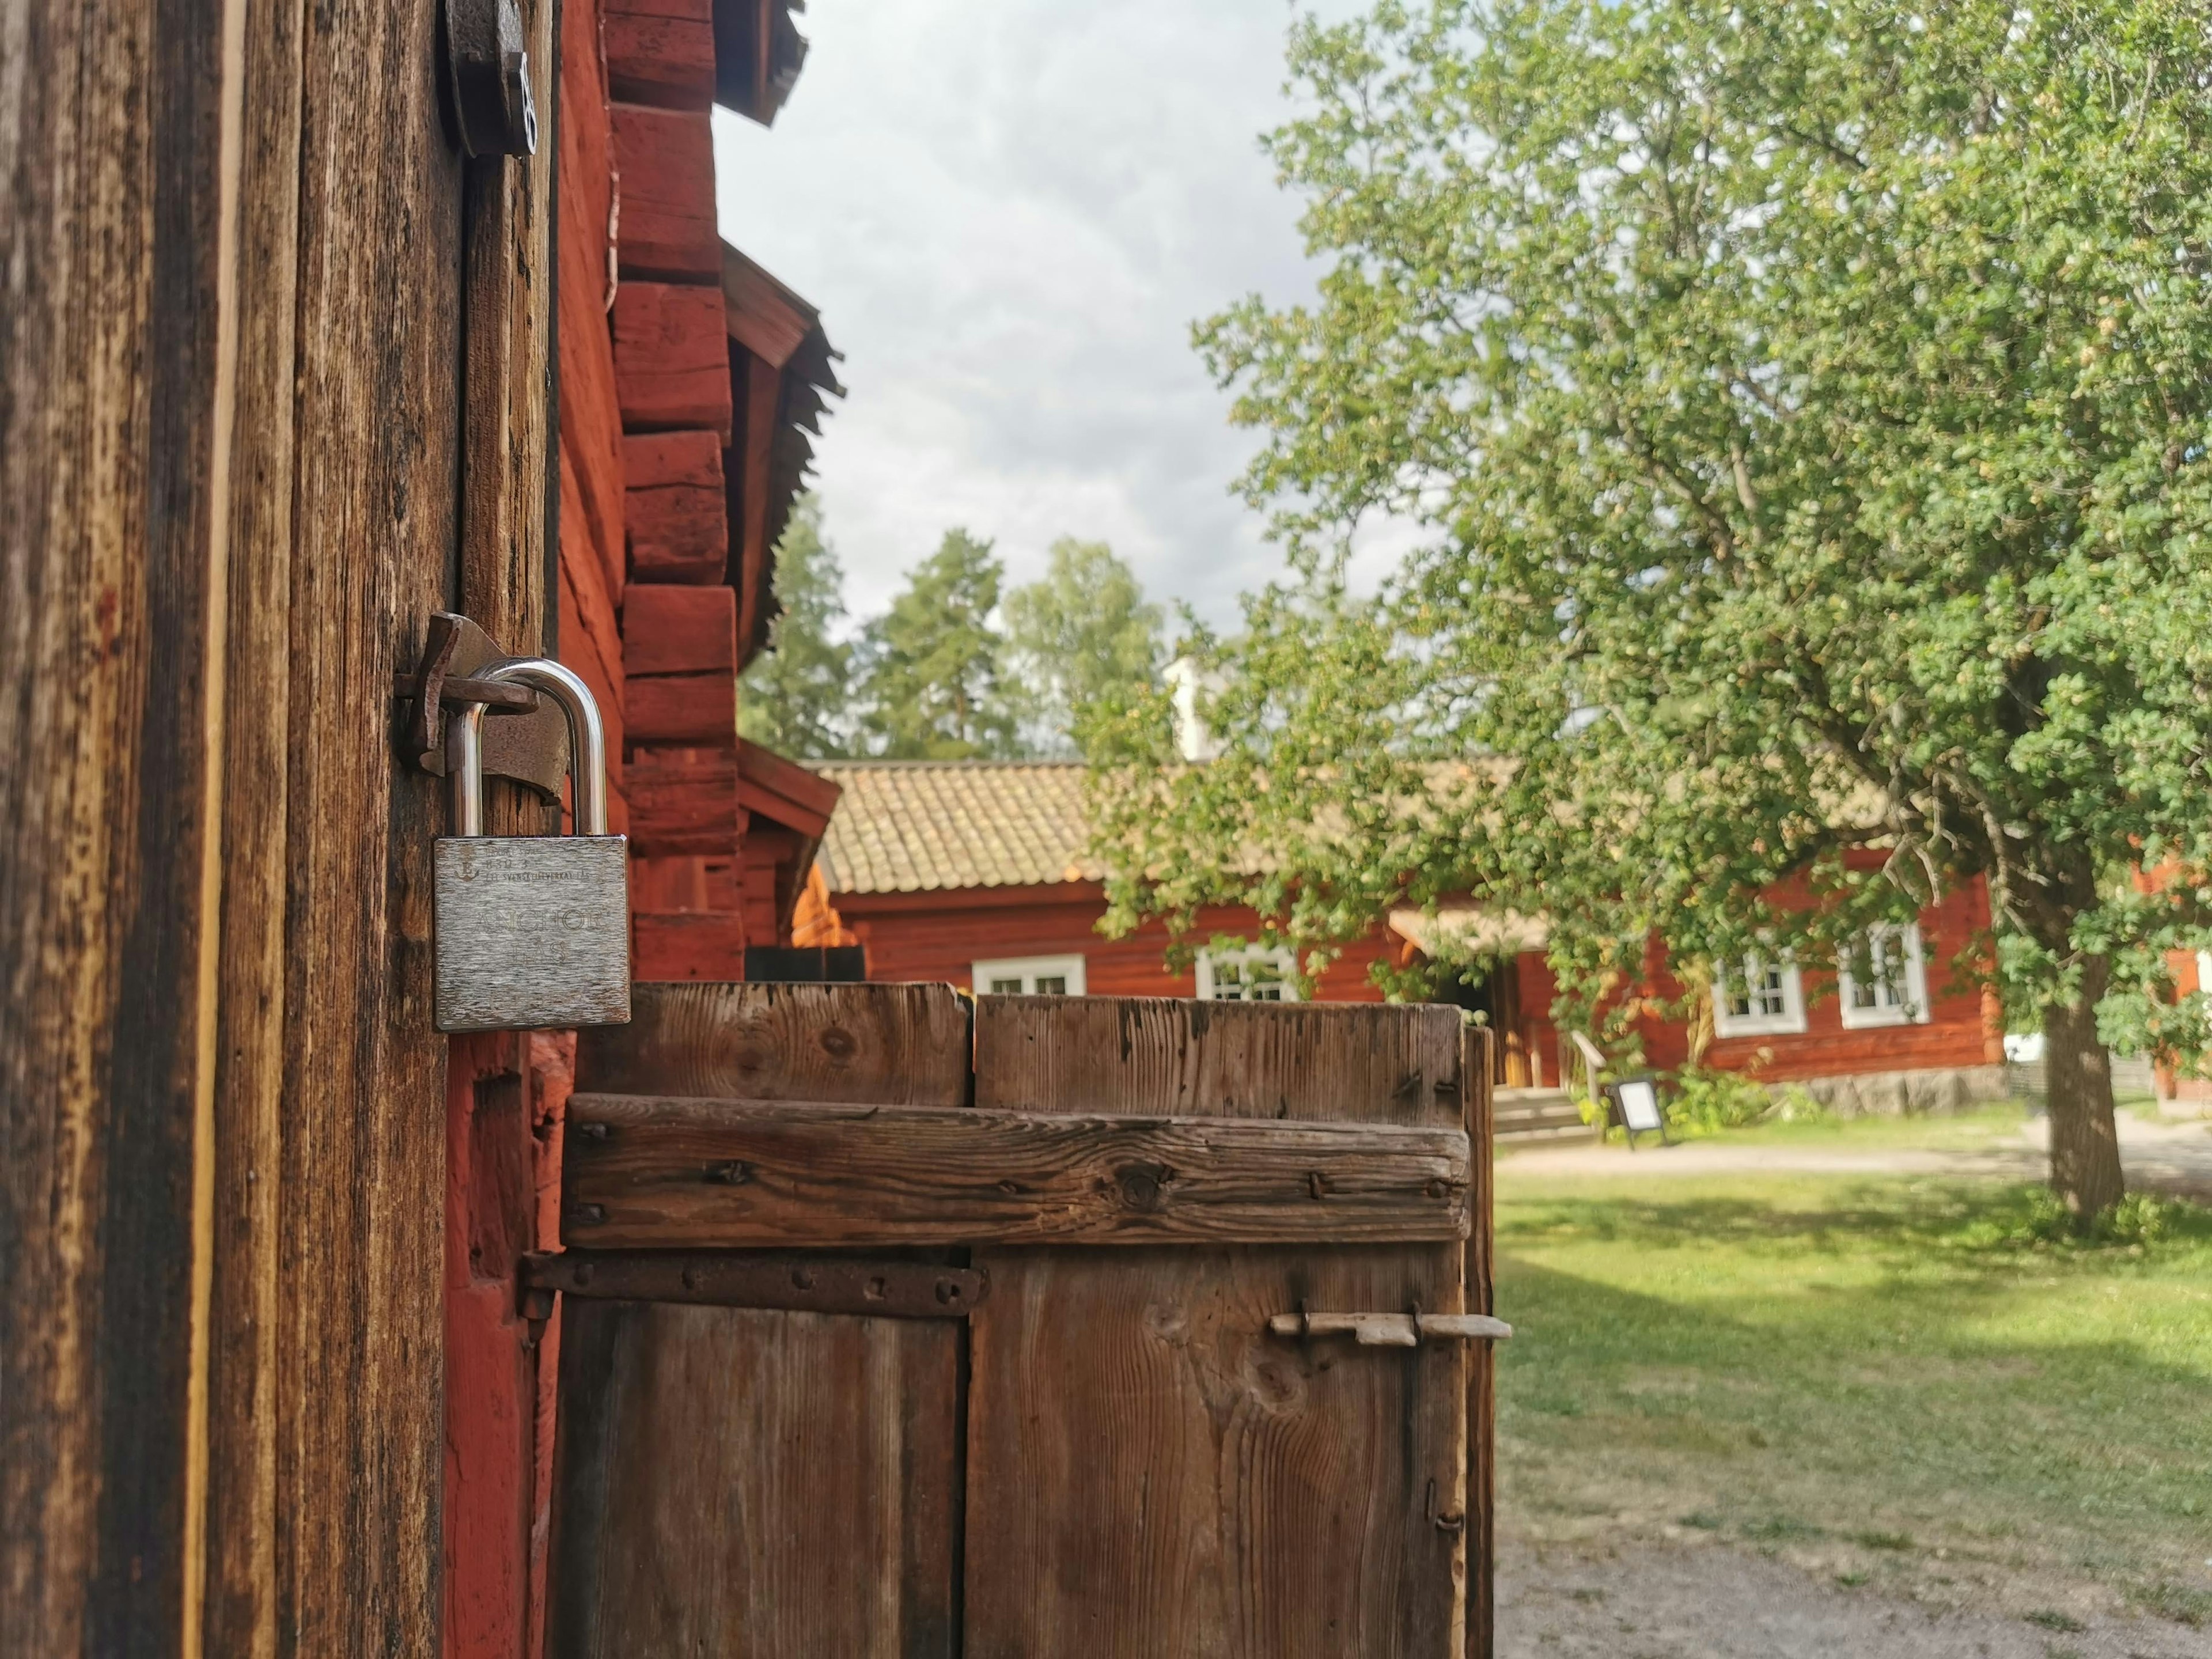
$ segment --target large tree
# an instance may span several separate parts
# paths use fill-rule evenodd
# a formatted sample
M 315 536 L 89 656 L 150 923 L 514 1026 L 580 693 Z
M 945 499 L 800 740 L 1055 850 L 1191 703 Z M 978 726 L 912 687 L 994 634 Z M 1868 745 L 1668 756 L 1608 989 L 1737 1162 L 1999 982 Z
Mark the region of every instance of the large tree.
M 1346 939 L 1389 905 L 1457 892 L 1553 918 L 1554 959 L 1579 995 L 1634 985 L 1651 934 L 1688 970 L 1785 950 L 1817 967 L 1871 922 L 1904 920 L 1944 888 L 1986 877 L 1996 920 L 1954 969 L 1990 977 L 2046 1034 L 2054 1188 L 2084 1218 L 2121 1197 L 2106 1042 L 2146 1031 L 2183 1050 L 2202 1042 L 2202 1002 L 2172 1006 L 2161 952 L 2210 942 L 2204 871 L 2212 865 L 2212 103 L 2203 0 L 1737 5 L 1731 0 L 1440 0 L 1293 32 L 1291 64 L 1310 105 L 1269 142 L 1328 270 L 1310 307 L 1247 301 L 1200 328 L 1200 345 L 1267 441 L 1246 482 L 1293 547 L 1294 575 L 1250 601 L 1241 637 L 1214 642 L 1213 764 L 1109 779 L 1103 839 L 1121 862 L 1116 914 L 1185 915 L 1208 896 L 1249 896 L 1304 939 Z M 1339 580 L 1351 527 L 1380 513 L 1427 532 L 1379 598 L 1355 600 Z M 2154 896 L 2129 879 L 2137 867 L 2175 872 Z M 1767 896 L 1794 877 L 1810 908 Z
M 845 754 L 854 730 L 854 644 L 838 637 L 846 620 L 842 572 L 833 549 L 823 536 L 820 502 L 811 492 L 799 501 L 776 549 L 773 587 L 780 611 L 771 624 L 769 647 L 748 668 L 741 685 L 739 728 L 744 736 L 793 758 L 828 758 Z
M 1018 702 L 1026 743 L 1038 752 L 1066 756 L 1079 752 L 1086 725 L 1095 711 L 1117 707 L 1154 684 L 1162 665 L 1164 614 L 1159 605 L 1146 600 L 1134 572 L 1104 544 L 1062 538 L 1050 546 L 1046 575 L 1007 594 L 1004 604 L 1008 674 Z
M 957 759 L 1006 756 L 1017 750 L 1017 721 L 1002 682 L 1002 639 L 992 623 L 1000 603 L 1004 571 L 989 543 L 957 528 L 946 532 L 937 550 L 914 568 L 886 613 L 868 623 L 861 641 L 865 665 L 863 726 L 875 752 L 893 758 Z

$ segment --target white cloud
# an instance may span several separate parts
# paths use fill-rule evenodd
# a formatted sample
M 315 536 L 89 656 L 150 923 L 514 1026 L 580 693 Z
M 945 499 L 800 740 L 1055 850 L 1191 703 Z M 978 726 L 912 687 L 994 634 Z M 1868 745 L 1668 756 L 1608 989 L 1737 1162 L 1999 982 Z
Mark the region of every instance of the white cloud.
M 903 571 L 955 523 L 995 539 L 1016 581 L 1038 573 L 1048 543 L 1063 533 L 1109 540 L 1158 596 L 1187 599 L 1218 621 L 1234 616 L 1234 595 L 1281 568 L 1259 518 L 1228 492 L 1255 441 L 1227 423 L 1228 398 L 1212 386 L 1188 341 L 1190 323 L 1255 289 L 1279 303 L 1310 294 L 1314 276 L 1294 229 L 1298 202 L 1277 188 L 1257 136 L 1285 118 L 1281 47 L 1292 14 L 1282 0 L 1130 0 L 1110 9 L 1049 0 L 817 0 L 802 21 L 813 46 L 793 95 L 771 131 L 718 112 L 717 155 L 723 234 L 821 308 L 851 394 L 824 424 L 817 483 L 857 611 L 881 610 Z

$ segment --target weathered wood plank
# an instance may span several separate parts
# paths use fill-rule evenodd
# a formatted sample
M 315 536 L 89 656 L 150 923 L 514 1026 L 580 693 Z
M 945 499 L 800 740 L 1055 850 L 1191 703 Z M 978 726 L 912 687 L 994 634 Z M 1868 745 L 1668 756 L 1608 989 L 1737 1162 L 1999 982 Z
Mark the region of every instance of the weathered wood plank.
M 1170 1243 L 1388 1242 L 1458 1238 L 1466 1226 L 1467 1143 L 1462 1132 L 1375 1124 L 1011 1113 L 984 1109 L 884 1108 L 579 1093 L 572 1097 L 563 1188 L 563 1239 L 576 1246 L 690 1248 L 1018 1243 L 1131 1245 Z
M 431 1028 L 430 846 L 445 824 L 444 790 L 396 765 L 387 722 L 362 714 L 388 705 L 391 674 L 413 665 L 428 612 L 449 607 L 459 532 L 462 166 L 444 133 L 432 63 L 435 0 L 324 0 L 307 11 L 298 319 L 296 534 L 291 592 L 292 717 L 289 732 L 286 1103 L 315 1102 L 313 1112 L 286 1111 L 278 1225 L 286 1267 L 280 1313 L 279 1652 L 319 1656 L 434 1652 L 439 1642 L 436 1548 L 442 1450 L 441 1304 L 446 1042 Z
M 705 110 L 672 110 L 617 101 L 610 110 L 622 198 L 617 226 L 620 268 L 624 278 L 719 283 L 722 261 L 716 211 L 714 167 L 710 119 Z
M 209 1344 L 206 1581 L 199 1635 L 204 1653 L 270 1659 L 280 1649 L 277 1574 L 283 1238 L 279 1233 L 286 1018 L 287 860 L 276 853 L 288 817 L 295 367 L 304 8 L 295 0 L 253 4 L 245 22 L 238 258 L 240 308 L 230 513 L 223 809 L 225 846 L 261 848 L 259 856 L 227 860 L 222 884 L 222 944 L 218 974 Z
M 561 527 L 565 557 L 572 562 L 588 547 L 602 565 L 605 589 L 618 601 L 625 583 L 623 453 L 608 313 L 616 289 L 612 161 L 597 7 L 580 0 L 562 9 L 559 104 L 554 143 L 559 156 L 558 392 L 560 445 L 566 483 L 573 483 L 574 510 L 564 509 Z
M 218 845 L 222 562 L 230 402 L 224 323 L 236 319 L 220 210 L 238 187 L 220 128 L 228 65 L 217 30 L 188 15 L 111 3 L 11 7 L 0 32 L 0 778 L 8 804 L 0 842 L 0 1246 L 9 1282 L 0 1314 L 0 1644 L 22 1654 L 173 1655 L 198 1597 L 185 1525 L 198 1449 L 191 1416 L 201 1159 L 213 1060 L 201 1024 L 213 1013 L 214 854 Z
M 1162 999 L 991 996 L 977 1004 L 975 1049 L 977 1104 L 1059 1110 L 1277 1116 L 1295 1120 L 1356 1116 L 1385 1121 L 1458 1127 L 1462 1121 L 1459 1015 L 1441 1007 L 1207 1002 Z
M 906 1258 L 817 1251 L 613 1251 L 567 1249 L 535 1257 L 527 1264 L 525 1283 L 546 1291 L 581 1297 L 720 1305 L 877 1317 L 962 1319 L 988 1297 L 988 1279 L 969 1269 Z
M 635 102 L 706 111 L 713 102 L 715 82 L 713 0 L 609 0 L 602 28 L 608 76 L 614 96 Z
M 658 757 L 647 751 L 632 758 L 624 778 L 630 814 L 629 832 L 633 858 L 730 854 L 737 846 L 743 823 L 737 760 L 733 754 L 679 758 Z
M 623 283 L 617 295 L 612 319 L 617 392 L 625 429 L 632 432 L 706 428 L 727 442 L 732 419 L 732 392 L 722 295 L 720 287 L 639 282 Z
M 1468 1659 L 1492 1659 L 1495 1646 L 1496 1354 L 1488 1345 L 1478 1345 L 1467 1357 L 1466 1417 L 1468 1449 L 1465 1512 L 1470 1516 L 1468 1532 L 1465 1652 Z M 1492 1316 L 1494 1310 L 1494 1145 L 1492 1115 L 1497 1038 L 1492 1032 L 1469 1024 L 1465 1029 L 1463 1074 L 1474 1082 L 1468 1092 L 1466 1123 L 1471 1150 L 1471 1236 L 1464 1251 L 1464 1306 L 1471 1313 Z
M 623 450 L 628 486 L 624 499 L 632 576 L 639 583 L 720 583 L 728 568 L 728 507 L 724 481 L 721 438 L 712 431 L 688 430 L 632 436 L 624 440 Z
M 1462 1248 L 1454 1243 L 1389 1247 L 1148 1250 L 977 1249 L 973 1264 L 991 1274 L 992 1300 L 973 1317 L 964 1652 L 972 1659 L 1071 1659 L 1103 1653 L 1183 1652 L 1243 1656 L 1431 1655 L 1454 1650 L 1463 1621 L 1464 1542 L 1464 1352 L 1460 1344 L 1399 1350 L 1291 1344 L 1266 1332 L 1267 1319 L 1299 1307 L 1462 1312 Z M 1110 1099 L 1133 1111 L 1200 1109 L 1253 1119 L 1436 1126 L 1461 1122 L 1461 1042 L 1456 1011 L 993 997 L 978 1004 L 976 1103 L 1084 1113 Z
M 737 672 L 736 595 L 728 586 L 640 585 L 630 590 L 624 602 L 622 622 L 625 673 L 634 677 L 717 672 L 727 677 Z
M 1436 1249 L 1345 1249 L 988 1253 L 993 1296 L 972 1319 L 964 1653 L 971 1659 L 1089 1659 L 1097 1655 L 1201 1654 L 1223 1659 L 1342 1659 L 1346 1654 L 1427 1659 L 1450 1650 L 1456 1539 L 1428 1516 L 1447 1512 L 1462 1455 L 1457 1428 L 1460 1346 L 1360 1350 L 1340 1341 L 1305 1346 L 1268 1334 L 1267 1318 L 1303 1300 L 1333 1306 L 1400 1308 L 1436 1294 Z
M 578 1087 L 600 1092 L 947 1106 L 968 1102 L 969 1004 L 949 986 L 918 984 L 773 985 L 706 984 L 637 986 L 630 1025 L 580 1033 L 577 1065 Z
M 744 917 L 735 910 L 717 909 L 655 911 L 640 908 L 633 911 L 633 967 L 641 991 L 647 981 L 709 984 L 738 979 L 743 976 L 747 933 Z
M 574 1299 L 565 1306 L 550 1649 L 556 1659 L 630 1659 L 636 1655 L 836 1655 L 863 1659 L 947 1659 L 959 1651 L 954 1545 L 959 1530 L 959 1332 L 953 1323 Z
M 737 681 L 732 672 L 726 670 L 716 672 L 654 676 L 625 680 L 625 735 L 629 744 L 708 748 L 734 751 L 737 745 Z

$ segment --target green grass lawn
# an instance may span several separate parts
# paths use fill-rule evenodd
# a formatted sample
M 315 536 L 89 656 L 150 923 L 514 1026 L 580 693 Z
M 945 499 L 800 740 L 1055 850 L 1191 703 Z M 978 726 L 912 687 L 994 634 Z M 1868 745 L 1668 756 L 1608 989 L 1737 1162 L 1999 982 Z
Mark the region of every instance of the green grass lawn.
M 1941 1600 L 1993 1601 L 2025 1616 L 2043 1607 L 2126 1606 L 2212 1628 L 2212 1210 L 2172 1206 L 2150 1243 L 2092 1249 L 2033 1243 L 2034 1189 L 1992 1182 L 1853 1176 L 1519 1176 L 1502 1161 L 1497 1213 L 1500 1311 L 1518 1330 L 1500 1357 L 1501 1495 L 1505 1528 L 1535 1536 L 1633 1536 L 1700 1530 L 1783 1553 L 1838 1580 Z M 2017 1113 L 1965 1119 L 1778 1127 L 1729 1138 L 1952 1146 L 2017 1131 Z

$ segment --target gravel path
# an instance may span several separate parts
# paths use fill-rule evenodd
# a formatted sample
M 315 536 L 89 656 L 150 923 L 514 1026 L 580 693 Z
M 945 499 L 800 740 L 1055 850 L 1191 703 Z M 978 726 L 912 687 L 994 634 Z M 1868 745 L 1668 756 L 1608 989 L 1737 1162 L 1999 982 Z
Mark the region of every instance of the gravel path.
M 1720 1545 L 1657 1540 L 1620 1547 L 1581 1542 L 1534 1545 L 1509 1537 L 1500 1542 L 1497 1650 L 1499 1659 L 2209 1659 L 2212 1632 L 2152 1618 L 2074 1617 L 2038 1608 L 2045 1622 L 1947 1610 L 1816 1578 L 1793 1565 Z
M 1500 1158 L 1516 1174 L 1654 1176 L 1760 1171 L 1846 1174 L 1984 1175 L 2037 1181 L 2047 1175 L 2047 1121 L 2039 1118 L 2026 1124 L 2017 1139 L 1984 1148 L 1952 1150 L 1902 1147 L 1838 1147 L 1785 1143 L 1754 1144 L 1698 1141 L 1662 1146 L 1647 1139 L 1636 1152 L 1617 1146 L 1537 1146 L 1524 1150 L 1501 1148 Z M 2124 1114 L 2118 1121 L 2123 1161 L 2130 1187 L 2212 1200 L 2212 1125 L 2203 1121 L 2149 1122 Z

